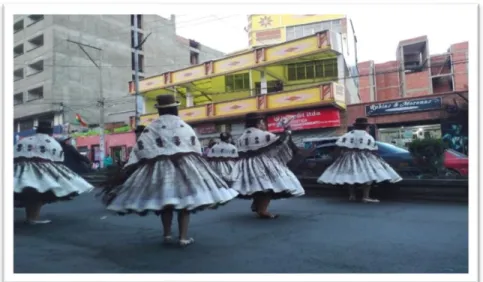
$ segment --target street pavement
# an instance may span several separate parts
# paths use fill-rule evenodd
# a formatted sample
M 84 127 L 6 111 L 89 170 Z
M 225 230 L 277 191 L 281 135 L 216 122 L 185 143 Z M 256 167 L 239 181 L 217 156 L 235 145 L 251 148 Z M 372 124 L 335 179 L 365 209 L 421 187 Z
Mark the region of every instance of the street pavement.
M 281 213 L 281 217 L 275 220 L 258 220 L 250 210 L 250 201 L 236 200 L 217 210 L 201 212 L 192 216 L 189 234 L 197 241 L 184 249 L 174 245 L 163 245 L 160 221 L 156 216 L 139 217 L 135 215 L 119 216 L 106 212 L 92 193 L 78 197 L 74 201 L 52 204 L 44 207 L 42 216 L 54 220 L 50 225 L 30 226 L 23 223 L 24 214 L 22 209 L 15 209 L 14 269 L 15 273 L 468 273 L 468 209 L 466 204 L 418 202 L 384 202 L 373 204 L 352 203 L 340 198 L 305 197 L 274 201 L 271 207 L 273 212 Z

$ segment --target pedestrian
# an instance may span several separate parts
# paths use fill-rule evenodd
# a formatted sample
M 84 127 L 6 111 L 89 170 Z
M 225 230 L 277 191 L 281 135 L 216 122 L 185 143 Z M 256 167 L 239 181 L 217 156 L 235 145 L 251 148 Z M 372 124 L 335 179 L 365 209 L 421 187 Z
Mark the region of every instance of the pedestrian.
M 91 163 L 89 159 L 80 153 L 71 143 L 71 137 L 67 136 L 62 136 L 56 139 L 60 144 L 64 153 L 64 165 L 73 171 L 78 174 L 84 174 L 88 173 L 92 171 L 91 167 Z
M 215 140 L 214 139 L 210 139 L 210 140 L 208 144 L 208 145 L 203 152 L 203 156 L 205 156 L 206 157 L 213 146 L 217 144 Z
M 104 168 L 108 168 L 112 166 L 113 166 L 113 160 L 112 158 L 108 153 L 103 160 Z
M 134 146 L 128 161 L 121 174 L 127 175 L 125 182 L 113 189 L 108 187 L 107 191 L 115 193 L 112 199 L 107 205 L 107 209 L 122 214 L 136 213 L 143 216 L 150 212 L 160 215 L 164 231 L 164 242 L 172 242 L 171 226 L 174 212 L 178 212 L 179 244 L 183 247 L 194 242 L 193 238 L 187 237 L 188 225 L 191 213 L 207 208 L 213 208 L 226 203 L 235 198 L 238 193 L 229 187 L 226 183 L 210 166 L 201 154 L 201 145 L 193 129 L 178 116 L 178 107 L 180 103 L 175 100 L 173 95 L 167 94 L 157 96 L 157 102 L 155 106 L 158 110 L 159 118 L 146 127 Z
M 324 184 L 341 185 L 349 185 L 350 194 L 349 201 L 356 201 L 355 189 L 355 185 L 362 185 L 363 193 L 362 201 L 366 203 L 378 203 L 379 200 L 371 198 L 370 195 L 372 184 L 387 181 L 394 183 L 402 180 L 398 173 L 377 154 L 378 147 L 374 139 L 368 132 L 369 126 L 368 119 L 364 117 L 359 117 L 353 125 L 354 129 L 338 138 L 336 144 L 341 150 L 340 156 L 323 173 L 318 179 L 318 183 Z
M 35 135 L 23 139 L 18 142 L 14 151 L 14 199 L 18 206 L 16 207 L 25 207 L 27 223 L 34 224 L 43 224 L 50 223 L 50 220 L 39 220 L 41 207 L 45 204 L 63 200 L 69 200 L 78 195 L 92 190 L 94 187 L 73 171 L 63 164 L 64 160 L 64 152 L 61 145 L 52 137 L 53 133 L 53 128 L 50 121 L 39 121 Z
M 287 125 L 284 125 L 285 131 L 280 137 L 270 132 L 266 131 L 265 121 L 265 117 L 257 113 L 250 113 L 246 115 L 245 124 L 245 130 L 237 142 L 238 153 L 240 158 L 236 166 L 234 180 L 232 187 L 239 192 L 241 198 L 253 199 L 252 211 L 256 212 L 260 218 L 265 218 L 269 219 L 278 217 L 278 215 L 272 214 L 267 211 L 269 205 L 271 200 L 275 199 L 301 196 L 305 194 L 304 190 L 299 181 L 288 167 L 287 164 L 293 157 L 297 149 L 291 138 L 291 134 Z
M 220 134 L 220 142 L 214 145 L 207 153 L 207 158 L 209 162 L 213 168 L 227 183 L 231 184 L 233 181 L 234 170 L 236 162 L 238 159 L 238 151 L 236 146 L 232 144 L 233 140 L 231 134 L 228 132 L 224 132 Z

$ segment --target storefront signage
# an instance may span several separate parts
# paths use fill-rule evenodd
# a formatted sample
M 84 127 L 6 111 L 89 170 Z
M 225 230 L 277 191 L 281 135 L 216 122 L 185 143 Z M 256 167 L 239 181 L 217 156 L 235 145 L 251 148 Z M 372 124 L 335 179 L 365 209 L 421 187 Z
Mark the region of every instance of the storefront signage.
M 290 123 L 291 129 L 295 131 L 300 130 L 320 128 L 339 127 L 341 124 L 340 117 L 340 113 L 338 109 L 330 108 L 326 109 L 322 109 L 305 111 L 294 112 L 269 116 L 267 120 L 268 126 L 268 130 L 272 132 L 282 132 L 283 128 L 282 124 L 288 120 L 293 119 Z
M 405 113 L 421 111 L 424 111 L 441 109 L 442 105 L 442 97 L 437 98 L 415 99 L 402 101 L 382 103 L 374 104 L 366 106 L 366 116 L 372 116 L 385 115 Z
M 217 132 L 217 129 L 215 124 L 204 124 L 196 126 L 196 130 L 199 135 L 212 134 Z

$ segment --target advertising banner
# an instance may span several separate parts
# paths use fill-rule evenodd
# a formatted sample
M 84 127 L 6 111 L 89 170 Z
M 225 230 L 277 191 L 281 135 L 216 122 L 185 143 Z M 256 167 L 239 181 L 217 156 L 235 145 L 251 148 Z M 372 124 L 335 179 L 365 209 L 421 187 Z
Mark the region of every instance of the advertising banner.
M 293 131 L 311 129 L 321 128 L 338 127 L 341 125 L 340 117 L 340 113 L 338 109 L 332 108 L 325 109 L 309 110 L 294 112 L 286 113 L 269 116 L 267 120 L 268 125 L 268 130 L 272 132 L 283 132 L 283 123 L 291 119 L 290 126 Z

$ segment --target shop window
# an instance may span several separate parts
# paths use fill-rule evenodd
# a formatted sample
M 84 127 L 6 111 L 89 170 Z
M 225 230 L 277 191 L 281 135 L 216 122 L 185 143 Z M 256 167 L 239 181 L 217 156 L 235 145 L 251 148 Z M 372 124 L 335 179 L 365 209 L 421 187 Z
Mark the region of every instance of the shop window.
M 287 65 L 288 73 L 288 80 L 294 81 L 297 80 L 303 80 L 319 78 L 332 78 L 337 77 L 337 63 L 336 59 L 328 59 L 330 60 L 325 60 L 308 62 L 292 64 Z
M 23 120 L 19 121 L 19 123 L 20 131 L 29 130 L 33 129 L 34 127 L 34 120 L 32 119 L 26 119 L 28 120 Z
M 245 91 L 250 90 L 250 85 L 249 74 L 247 73 L 243 73 L 245 74 L 241 74 L 229 75 L 225 76 L 225 84 L 226 92 L 228 92 Z

